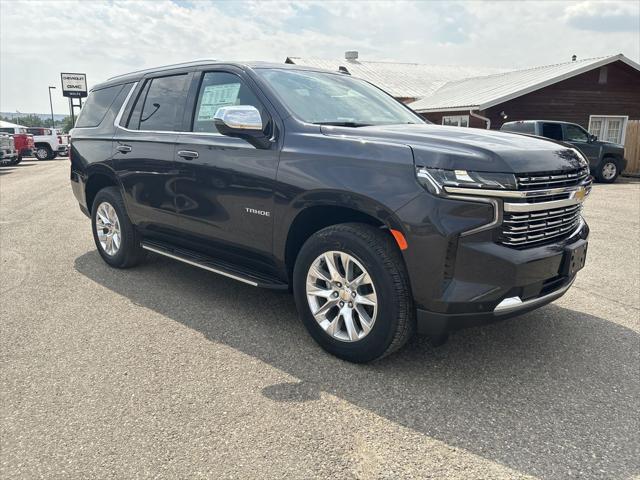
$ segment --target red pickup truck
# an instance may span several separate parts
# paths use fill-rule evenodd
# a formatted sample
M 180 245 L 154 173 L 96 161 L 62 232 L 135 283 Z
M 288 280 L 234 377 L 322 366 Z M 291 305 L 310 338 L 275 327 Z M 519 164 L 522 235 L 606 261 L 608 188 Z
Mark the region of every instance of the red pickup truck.
M 9 134 L 13 136 L 15 147 L 18 152 L 18 156 L 14 164 L 20 163 L 23 157 L 32 156 L 35 148 L 34 137 L 28 133 L 26 127 L 10 124 L 7 122 L 2 122 L 0 125 L 0 132 Z

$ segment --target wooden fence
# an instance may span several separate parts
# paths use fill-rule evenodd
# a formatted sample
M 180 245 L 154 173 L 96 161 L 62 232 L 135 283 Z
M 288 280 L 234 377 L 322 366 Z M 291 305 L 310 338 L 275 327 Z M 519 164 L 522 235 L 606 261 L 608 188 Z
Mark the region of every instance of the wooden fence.
M 628 161 L 627 167 L 624 172 L 624 174 L 634 175 L 640 175 L 640 120 L 633 120 L 628 122 L 627 127 L 625 141 L 625 156 Z

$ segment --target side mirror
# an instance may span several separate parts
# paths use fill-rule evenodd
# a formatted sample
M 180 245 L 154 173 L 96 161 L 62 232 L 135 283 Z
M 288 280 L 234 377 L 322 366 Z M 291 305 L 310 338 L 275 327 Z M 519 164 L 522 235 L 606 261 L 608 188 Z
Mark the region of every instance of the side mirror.
M 247 141 L 257 148 L 268 148 L 269 142 L 264 132 L 262 119 L 259 110 L 253 106 L 247 105 L 220 107 L 215 113 L 213 121 L 219 133 L 226 136 L 241 138 Z
M 595 135 L 590 135 L 589 138 L 589 142 L 593 142 L 597 141 L 597 136 Z

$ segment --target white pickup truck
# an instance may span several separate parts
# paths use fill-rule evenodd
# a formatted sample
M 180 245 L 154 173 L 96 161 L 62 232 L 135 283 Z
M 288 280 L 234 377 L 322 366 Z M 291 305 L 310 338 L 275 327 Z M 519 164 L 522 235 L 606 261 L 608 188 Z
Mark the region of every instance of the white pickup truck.
M 54 158 L 59 154 L 64 155 L 67 149 L 66 145 L 61 144 L 60 139 L 55 129 L 44 127 L 30 127 L 26 129 L 28 133 L 33 135 L 35 147 L 34 153 L 38 160 L 49 160 Z

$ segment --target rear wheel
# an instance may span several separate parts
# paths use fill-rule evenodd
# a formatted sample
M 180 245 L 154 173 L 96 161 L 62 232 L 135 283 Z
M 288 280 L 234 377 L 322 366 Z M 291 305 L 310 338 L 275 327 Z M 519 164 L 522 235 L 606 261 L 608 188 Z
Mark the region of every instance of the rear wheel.
M 607 183 L 613 183 L 617 178 L 620 172 L 617 164 L 614 159 L 608 158 L 604 158 L 599 167 L 596 173 L 596 177 L 600 182 Z
M 104 261 L 115 268 L 126 268 L 138 264 L 144 257 L 144 251 L 140 245 L 140 239 L 135 227 L 128 218 L 120 192 L 116 187 L 108 187 L 99 191 L 94 200 L 92 208 L 92 227 L 95 244 Z
M 35 151 L 35 155 L 38 160 L 49 160 L 54 158 L 53 152 L 50 147 L 43 145 L 39 146 L 37 146 Z
M 299 313 L 305 326 L 313 338 L 327 351 L 343 359 L 357 363 L 366 362 L 385 356 L 401 348 L 413 334 L 415 325 L 413 306 L 408 279 L 402 258 L 390 235 L 372 226 L 363 224 L 341 224 L 323 229 L 309 238 L 300 251 L 294 268 L 293 283 L 294 294 Z

